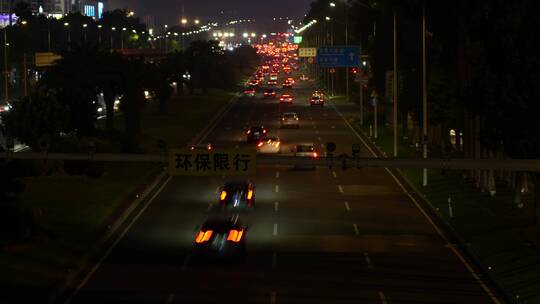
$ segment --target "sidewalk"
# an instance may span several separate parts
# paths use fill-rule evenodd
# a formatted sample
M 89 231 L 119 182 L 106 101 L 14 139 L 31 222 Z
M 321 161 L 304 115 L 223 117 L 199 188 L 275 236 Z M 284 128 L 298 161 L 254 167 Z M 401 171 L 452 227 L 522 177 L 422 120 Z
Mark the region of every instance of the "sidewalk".
M 484 267 L 502 286 L 509 293 L 516 299 L 516 303 L 540 303 L 540 225 L 532 225 L 533 216 L 532 193 L 524 196 L 525 206 L 522 210 L 515 208 L 511 191 L 499 185 L 496 196 L 492 197 L 487 193 L 483 193 L 470 182 L 464 180 L 462 171 L 449 171 L 443 176 L 440 170 L 428 170 L 428 187 L 422 187 L 422 169 L 403 169 L 402 173 L 450 226 L 454 229 L 470 250 L 481 262 Z M 378 140 L 371 138 L 373 143 L 388 155 L 392 154 L 393 149 L 391 128 L 380 126 Z M 398 152 L 400 157 L 421 157 L 421 151 L 416 149 L 408 140 L 403 139 L 399 130 Z M 352 115 L 349 119 L 357 130 L 369 135 L 369 127 L 360 127 L 358 119 Z M 453 217 L 450 217 L 448 200 L 450 197 Z

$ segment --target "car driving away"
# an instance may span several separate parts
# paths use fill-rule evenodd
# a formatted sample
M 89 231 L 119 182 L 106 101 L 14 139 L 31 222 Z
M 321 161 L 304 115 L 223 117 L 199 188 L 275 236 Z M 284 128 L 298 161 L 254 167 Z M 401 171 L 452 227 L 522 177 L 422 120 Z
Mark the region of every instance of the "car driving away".
M 229 210 L 239 210 L 253 208 L 255 201 L 255 186 L 251 182 L 247 181 L 229 181 L 220 189 L 219 198 L 219 204 L 222 209 Z
M 251 97 L 255 96 L 256 90 L 253 88 L 248 88 L 246 89 L 245 89 L 243 93 L 244 93 L 244 95 Z
M 257 145 L 257 151 L 260 153 L 278 153 L 280 152 L 281 144 L 280 139 L 277 137 L 264 137 Z
M 265 127 L 261 126 L 251 126 L 246 132 L 247 139 L 247 143 L 256 143 L 267 134 L 267 131 Z
M 266 89 L 263 93 L 263 98 L 274 98 L 276 97 L 276 93 L 274 89 Z
M 294 156 L 301 157 L 305 157 L 318 158 L 319 154 L 316 150 L 313 143 L 304 143 L 302 144 L 297 144 L 293 147 L 292 151 Z M 301 165 L 297 164 L 293 166 L 295 167 L 293 168 L 305 168 L 314 169 L 315 167 L 316 166 L 310 165 Z
M 281 115 L 280 126 L 282 128 L 288 128 L 286 127 L 298 128 L 300 127 L 299 122 L 299 117 L 297 113 L 293 112 L 286 112 L 288 113 L 284 113 Z
M 312 95 L 312 97 L 310 99 L 310 106 L 314 106 L 316 105 L 320 106 L 324 106 L 324 97 L 321 95 Z
M 201 261 L 210 259 L 217 260 L 227 260 L 231 259 L 238 260 L 242 259 L 245 255 L 246 251 L 246 238 L 247 226 L 241 223 L 237 216 L 215 216 L 207 219 L 202 225 L 195 237 L 194 244 L 194 258 Z
M 213 147 L 211 143 L 202 143 L 198 144 L 194 144 L 190 146 L 191 151 L 192 150 L 196 150 L 200 151 L 204 150 L 208 151 L 212 150 Z
M 293 102 L 294 97 L 292 95 L 288 94 L 282 94 L 280 97 L 280 103 L 285 103 L 292 104 Z

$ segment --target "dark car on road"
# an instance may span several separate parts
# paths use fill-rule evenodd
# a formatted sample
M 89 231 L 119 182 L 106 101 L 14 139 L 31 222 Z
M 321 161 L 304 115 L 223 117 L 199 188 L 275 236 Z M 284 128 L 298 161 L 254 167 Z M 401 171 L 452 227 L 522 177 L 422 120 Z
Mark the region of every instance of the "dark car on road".
M 216 217 L 208 218 L 197 233 L 194 242 L 194 259 L 232 259 L 243 258 L 246 252 L 246 244 L 245 240 L 246 236 L 247 226 L 240 223 L 237 217 L 232 216 L 228 217 Z
M 246 131 L 247 141 L 247 143 L 258 143 L 258 141 L 266 135 L 267 131 L 263 126 L 253 126 Z
M 251 182 L 245 181 L 232 181 L 226 183 L 221 189 L 219 196 L 219 203 L 220 207 L 227 209 L 238 209 L 253 208 L 255 201 L 255 186 Z

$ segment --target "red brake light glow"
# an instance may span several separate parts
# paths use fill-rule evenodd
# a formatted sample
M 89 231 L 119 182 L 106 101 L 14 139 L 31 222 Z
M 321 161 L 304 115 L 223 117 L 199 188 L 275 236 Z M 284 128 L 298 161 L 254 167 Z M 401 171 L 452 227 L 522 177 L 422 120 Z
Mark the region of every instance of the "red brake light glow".
M 207 242 L 211 237 L 213 232 L 212 230 L 208 230 L 204 232 L 202 231 L 200 231 L 196 238 L 196 243 L 200 243 Z
M 259 142 L 257 146 L 260 147 L 264 146 L 263 145 L 263 142 Z
M 318 153 L 317 152 L 313 152 L 313 157 L 316 158 L 318 157 Z
M 227 241 L 237 242 L 241 242 L 240 241 L 243 235 L 244 230 L 230 230 L 229 234 L 227 238 Z

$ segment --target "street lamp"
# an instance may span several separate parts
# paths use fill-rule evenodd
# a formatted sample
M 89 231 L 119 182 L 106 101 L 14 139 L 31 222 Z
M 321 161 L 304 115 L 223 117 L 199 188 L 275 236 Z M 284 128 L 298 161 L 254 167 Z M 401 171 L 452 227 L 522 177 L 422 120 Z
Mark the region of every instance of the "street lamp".
M 101 32 L 102 26 L 101 24 L 97 26 L 98 30 L 98 48 L 100 48 L 101 44 Z
M 334 2 L 330 2 L 329 5 L 331 7 L 336 7 L 336 4 Z
M 184 18 L 181 19 L 181 24 L 185 25 L 186 24 L 188 23 L 188 20 Z
M 114 38 L 113 32 L 117 31 L 116 30 L 116 27 L 112 27 L 111 29 L 110 38 L 110 47 L 112 51 L 114 48 L 114 42 L 113 38 Z
M 121 37 L 121 49 L 124 49 L 124 35 L 123 33 L 128 29 L 124 27 L 122 28 Z
M 87 38 L 87 33 L 86 29 L 88 26 L 87 24 L 83 24 L 82 26 L 83 28 L 84 38 L 84 42 L 86 42 Z
M 195 21 L 194 19 L 194 22 L 197 26 L 200 22 L 200 20 L 196 19 Z

